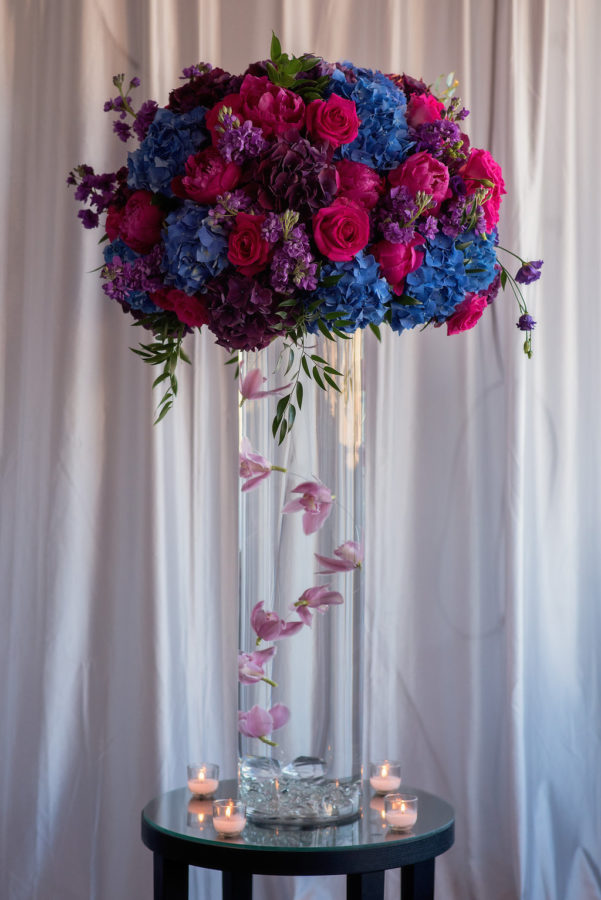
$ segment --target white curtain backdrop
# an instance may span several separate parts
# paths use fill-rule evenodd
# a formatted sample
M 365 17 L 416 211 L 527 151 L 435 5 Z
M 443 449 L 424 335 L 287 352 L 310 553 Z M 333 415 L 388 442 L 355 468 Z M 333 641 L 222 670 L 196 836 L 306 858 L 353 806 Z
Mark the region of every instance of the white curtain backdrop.
M 194 756 L 219 760 L 226 777 L 235 775 L 237 422 L 235 385 L 208 333 L 194 342 L 175 408 L 161 425 L 153 428 L 152 373 L 130 351 L 141 335 L 100 289 L 98 233 L 81 230 L 65 174 L 80 161 L 112 172 L 125 152 L 101 110 L 116 72 L 142 78 L 138 94 L 164 103 L 183 66 L 205 59 L 236 72 L 267 54 L 272 27 L 286 48 L 432 80 L 453 69 L 460 80 L 472 143 L 489 149 L 503 166 L 507 188 L 500 242 L 532 258 L 545 257 L 543 279 L 527 292 L 537 326 L 534 359 L 525 360 L 510 294 L 500 297 L 474 333 L 447 339 L 444 329 L 368 341 L 368 475 L 365 757 L 400 754 L 406 781 L 447 797 L 457 810 L 456 845 L 437 862 L 437 898 L 450 900 L 601 900 L 600 452 L 599 373 L 600 306 L 598 50 L 601 10 L 598 0 L 104 0 L 0 0 L 0 360 L 3 370 L 0 393 L 0 897 L 4 900 L 142 900 L 151 896 L 152 857 L 139 840 L 139 811 L 152 796 L 183 784 L 186 763 Z M 256 879 L 257 900 L 343 898 L 341 879 Z M 220 897 L 219 875 L 197 872 L 190 893 L 198 900 Z M 398 874 L 388 873 L 387 898 L 398 897 Z

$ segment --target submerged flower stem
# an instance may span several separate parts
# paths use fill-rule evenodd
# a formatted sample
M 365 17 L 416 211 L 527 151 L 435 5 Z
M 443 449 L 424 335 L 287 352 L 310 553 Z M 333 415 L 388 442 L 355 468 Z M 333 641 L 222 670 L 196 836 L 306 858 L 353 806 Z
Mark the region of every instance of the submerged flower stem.
M 268 739 L 264 736 L 259 736 L 259 740 L 268 745 L 273 747 L 277 747 L 278 746 L 277 742 L 272 741 Z
M 278 687 L 278 684 L 272 680 L 265 676 L 261 679 L 261 680 L 273 687 L 276 688 Z

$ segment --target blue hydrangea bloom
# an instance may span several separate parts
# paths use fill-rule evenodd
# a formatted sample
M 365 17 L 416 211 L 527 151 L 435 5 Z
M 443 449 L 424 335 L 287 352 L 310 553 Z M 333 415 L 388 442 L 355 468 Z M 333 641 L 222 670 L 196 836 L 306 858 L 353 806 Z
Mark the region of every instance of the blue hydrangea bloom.
M 166 273 L 166 282 L 189 294 L 201 291 L 207 281 L 218 275 L 228 264 L 227 254 L 228 244 L 227 239 L 211 230 L 207 223 L 208 207 L 201 206 L 191 201 L 185 201 L 182 207 L 169 215 L 166 220 L 167 229 L 164 239 L 165 249 L 164 266 Z
M 464 255 L 464 262 L 467 279 L 466 291 L 477 293 L 489 287 L 496 274 L 495 268 L 496 260 L 496 244 L 497 234 L 496 230 L 484 237 L 472 231 L 461 235 L 458 241 Z M 463 247 L 468 242 L 468 246 Z
M 125 301 L 131 308 L 147 314 L 158 313 L 163 311 L 152 302 L 147 292 L 141 291 L 132 291 L 126 296 Z
M 323 317 L 326 313 L 337 312 L 343 317 L 351 321 L 353 325 L 345 326 L 342 330 L 353 332 L 358 328 L 364 328 L 370 323 L 377 324 L 381 323 L 387 310 L 387 304 L 392 296 L 390 286 L 384 278 L 380 277 L 378 264 L 372 255 L 361 251 L 351 261 L 329 263 L 323 266 L 321 273 L 322 279 L 342 274 L 341 278 L 336 284 L 325 287 L 319 286 L 315 293 L 323 302 L 318 311 Z M 308 331 L 317 332 L 317 325 L 312 322 L 308 327 Z
M 345 158 L 368 165 L 373 168 L 386 170 L 394 168 L 402 162 L 413 144 L 409 139 L 407 122 L 405 117 L 406 101 L 404 93 L 393 82 L 380 72 L 355 67 L 345 62 L 345 67 L 353 71 L 357 80 L 353 83 L 347 82 L 342 71 L 335 69 L 330 84 L 330 92 L 355 102 L 358 117 L 361 121 L 357 138 L 352 143 L 341 146 L 335 153 L 335 158 Z
M 105 245 L 103 252 L 104 259 L 106 264 L 110 264 L 115 256 L 118 256 L 122 262 L 130 262 L 138 258 L 140 254 L 137 253 L 129 247 L 119 238 L 110 243 Z
M 425 323 L 432 319 L 443 322 L 464 298 L 467 287 L 467 277 L 465 273 L 463 253 L 456 248 L 454 239 L 439 232 L 433 239 L 426 241 L 424 259 L 421 266 L 406 277 L 404 292 L 419 302 L 415 305 L 406 305 L 393 299 L 391 303 L 391 326 L 394 331 L 399 332 Z
M 170 183 L 173 177 L 183 172 L 185 162 L 189 156 L 195 154 L 210 137 L 204 126 L 205 111 L 204 107 L 197 107 L 190 112 L 183 114 L 177 114 L 168 109 L 162 108 L 158 110 L 145 138 L 137 150 L 128 154 L 128 186 L 134 189 L 146 189 L 172 196 Z

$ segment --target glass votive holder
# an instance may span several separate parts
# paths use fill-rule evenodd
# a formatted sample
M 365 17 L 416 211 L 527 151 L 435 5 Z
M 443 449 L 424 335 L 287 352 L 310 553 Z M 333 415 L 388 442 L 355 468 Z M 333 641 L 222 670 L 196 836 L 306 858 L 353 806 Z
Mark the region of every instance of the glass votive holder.
M 412 828 L 416 823 L 418 811 L 418 798 L 413 795 L 397 793 L 392 793 L 384 796 L 385 810 L 385 816 L 386 824 L 393 830 L 407 830 Z
M 400 763 L 396 761 L 384 760 L 370 763 L 370 775 L 369 782 L 372 789 L 377 793 L 382 795 L 396 791 L 399 787 L 401 783 L 401 770 Z
M 213 802 L 213 826 L 217 834 L 228 837 L 238 836 L 243 830 L 246 824 L 246 806 L 244 802 L 238 800 L 228 799 L 218 799 Z
M 193 795 L 200 797 L 208 797 L 213 796 L 219 784 L 219 765 L 211 763 L 195 763 L 187 766 L 188 788 Z

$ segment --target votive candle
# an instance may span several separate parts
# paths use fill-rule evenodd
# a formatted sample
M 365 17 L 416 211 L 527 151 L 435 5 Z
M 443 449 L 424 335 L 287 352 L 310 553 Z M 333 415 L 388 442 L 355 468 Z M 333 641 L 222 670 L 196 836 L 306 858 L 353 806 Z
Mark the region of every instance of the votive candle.
M 218 834 L 225 836 L 235 836 L 240 834 L 243 830 L 246 824 L 246 807 L 243 802 L 230 799 L 214 800 L 213 807 L 213 827 Z
M 372 763 L 370 767 L 370 787 L 379 794 L 385 794 L 393 792 L 397 790 L 401 783 L 400 762 L 384 760 L 383 761 Z
M 385 796 L 385 817 L 386 823 L 392 830 L 406 830 L 412 828 L 415 824 L 417 820 L 418 797 L 412 795 L 391 793 Z
M 187 783 L 189 791 L 196 796 L 202 796 L 206 797 L 211 796 L 215 793 L 219 784 L 219 766 L 212 763 L 200 763 L 187 766 L 188 779 Z

